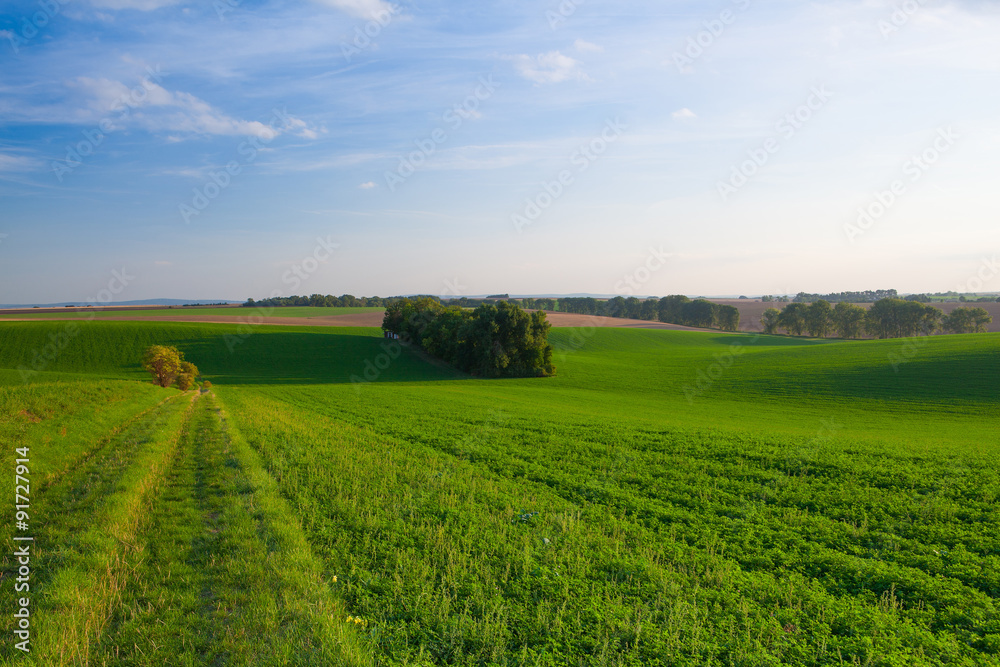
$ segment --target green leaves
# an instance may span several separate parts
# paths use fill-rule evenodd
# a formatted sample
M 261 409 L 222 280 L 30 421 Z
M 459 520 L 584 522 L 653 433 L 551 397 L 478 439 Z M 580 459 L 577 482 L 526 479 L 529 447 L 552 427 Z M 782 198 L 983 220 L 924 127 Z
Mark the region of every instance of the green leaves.
M 551 364 L 552 350 L 546 339 L 550 328 L 544 312 L 536 311 L 530 315 L 515 304 L 505 301 L 495 304 L 484 304 L 471 311 L 455 307 L 446 308 L 432 299 L 407 300 L 393 303 L 386 311 L 382 327 L 384 331 L 397 335 L 405 342 L 418 345 L 432 355 L 464 371 L 480 377 L 531 377 L 553 375 L 556 368 Z

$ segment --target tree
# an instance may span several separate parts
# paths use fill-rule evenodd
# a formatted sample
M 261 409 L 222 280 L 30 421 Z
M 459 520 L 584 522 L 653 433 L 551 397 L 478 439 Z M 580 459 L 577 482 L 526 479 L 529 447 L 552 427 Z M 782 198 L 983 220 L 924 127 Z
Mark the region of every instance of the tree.
M 199 374 L 197 367 L 192 363 L 184 360 L 184 355 L 176 347 L 155 345 L 146 349 L 142 362 L 143 367 L 152 374 L 154 383 L 162 387 L 176 386 L 184 392 L 194 384 Z
M 648 321 L 653 321 L 657 319 L 657 313 L 658 299 L 647 299 L 642 301 L 639 318 L 640 319 Z
M 428 297 L 424 297 L 416 299 L 402 299 L 387 307 L 383 319 L 382 330 L 397 334 L 404 341 L 420 346 L 427 327 L 444 308 L 439 301 Z M 344 296 L 354 298 L 349 295 Z
M 421 347 L 430 354 L 466 372 L 485 377 L 526 377 L 550 375 L 556 371 L 552 363 L 552 347 L 546 342 L 550 326 L 543 311 L 527 313 L 518 305 L 509 301 L 481 304 L 472 312 L 456 306 L 446 308 L 432 299 L 403 299 L 387 308 L 382 329 L 399 335 L 403 340 Z
M 739 329 L 740 315 L 739 309 L 734 306 L 728 305 L 718 305 L 717 320 L 720 330 L 734 332 Z
M 683 318 L 682 311 L 684 304 L 689 303 L 690 299 L 686 296 L 682 295 L 671 295 L 660 298 L 657 308 L 659 321 L 667 323 L 681 324 Z
M 779 316 L 779 326 L 784 329 L 791 335 L 801 336 L 805 328 L 805 312 L 808 307 L 803 303 L 790 303 L 784 307 Z
M 855 304 L 844 302 L 839 302 L 833 309 L 832 318 L 833 322 L 833 326 L 840 338 L 855 338 L 860 337 L 864 329 L 866 310 L 862 307 Z
M 155 345 L 147 349 L 143 358 L 143 367 L 152 374 L 154 383 L 162 387 L 172 386 L 182 370 L 183 355 L 174 347 Z
M 763 328 L 764 334 L 775 334 L 777 331 L 779 323 L 780 311 L 775 308 L 767 308 L 763 313 L 760 319 L 760 322 Z
M 199 372 L 196 366 L 192 362 L 182 361 L 180 367 L 180 371 L 177 377 L 176 384 L 177 388 L 183 391 L 187 390 L 194 385 Z M 183 355 L 179 353 L 181 359 L 183 359 Z
M 823 338 L 827 336 L 832 324 L 832 320 L 833 310 L 829 302 L 821 299 L 812 303 L 805 309 L 804 317 L 805 325 L 811 337 Z
M 682 313 L 682 321 L 679 323 L 689 326 L 705 328 L 711 328 L 716 325 L 717 319 L 717 305 L 704 299 L 698 299 L 683 304 L 681 309 Z
M 969 333 L 985 333 L 992 322 L 992 317 L 984 308 L 971 308 L 959 307 L 943 318 L 942 324 L 945 331 L 956 334 Z
M 928 335 L 939 329 L 943 313 L 939 309 L 916 302 L 892 298 L 886 298 L 875 302 L 866 314 L 865 327 L 870 334 L 879 338 L 912 337 L 920 333 Z

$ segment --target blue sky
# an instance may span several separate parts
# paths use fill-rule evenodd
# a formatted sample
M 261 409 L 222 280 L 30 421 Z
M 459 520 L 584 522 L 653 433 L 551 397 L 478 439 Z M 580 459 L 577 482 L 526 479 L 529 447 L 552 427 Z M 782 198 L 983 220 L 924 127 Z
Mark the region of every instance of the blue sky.
M 894 287 L 905 292 L 958 289 L 999 290 L 996 160 L 1000 146 L 1000 10 L 988 2 L 756 2 L 507 1 L 497 2 L 326 0 L 281 3 L 246 0 L 50 0 L 0 3 L 0 303 L 84 300 L 113 285 L 115 301 L 160 297 L 237 299 L 295 293 L 404 294 L 565 293 L 706 295 L 817 292 Z

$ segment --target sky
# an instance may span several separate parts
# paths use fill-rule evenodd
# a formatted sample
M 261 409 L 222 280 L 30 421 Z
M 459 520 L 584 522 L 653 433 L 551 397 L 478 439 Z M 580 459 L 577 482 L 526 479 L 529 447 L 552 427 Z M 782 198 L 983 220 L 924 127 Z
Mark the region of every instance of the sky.
M 811 293 L 894 288 L 901 292 L 1000 291 L 996 155 L 1000 154 L 1000 7 L 986 1 L 785 1 L 479 0 L 305 0 L 289 3 L 247 0 L 46 0 L 0 3 L 0 304 L 168 298 L 238 300 L 290 294 L 443 295 L 574 293 L 707 296 Z

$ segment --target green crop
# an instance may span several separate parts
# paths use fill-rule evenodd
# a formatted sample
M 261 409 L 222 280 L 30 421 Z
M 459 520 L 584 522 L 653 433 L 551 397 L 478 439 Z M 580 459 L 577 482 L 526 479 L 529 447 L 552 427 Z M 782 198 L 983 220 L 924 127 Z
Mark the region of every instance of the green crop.
M 0 330 L 0 409 L 4 446 L 31 441 L 42 470 L 70 470 L 49 487 L 70 495 L 116 483 L 122 497 L 140 497 L 127 474 L 137 461 L 169 460 L 159 488 L 141 494 L 156 530 L 136 528 L 151 554 L 143 587 L 126 586 L 91 654 L 107 657 L 115 646 L 151 647 L 181 636 L 178 651 L 196 664 L 221 645 L 234 661 L 255 646 L 252 633 L 271 633 L 270 664 L 362 662 L 391 665 L 655 665 L 1000 664 L 1000 429 L 995 379 L 1000 371 L 1000 336 L 991 334 L 880 341 L 810 341 L 780 337 L 627 329 L 552 329 L 556 378 L 473 380 L 410 349 L 392 349 L 376 329 L 255 327 L 249 336 L 232 325 L 91 322 L 22 386 L 19 370 L 65 323 L 6 323 Z M 67 608 L 46 597 L 102 560 L 77 557 L 68 535 L 80 520 L 69 501 L 43 490 L 38 501 L 59 547 L 41 566 L 40 628 L 56 627 Z M 189 402 L 175 390 L 154 388 L 138 364 L 143 349 L 153 343 L 178 346 L 213 384 L 213 394 L 199 399 L 183 418 L 162 410 Z M 222 600 L 245 586 L 248 612 L 223 617 L 184 592 L 181 580 L 152 576 L 157 567 L 175 569 Z M 216 543 L 220 570 L 196 571 L 158 546 L 168 539 L 197 561 Z M 120 473 L 75 464 L 115 456 Z M 113 526 L 122 510 L 110 499 L 96 516 Z M 87 426 L 87 410 L 116 397 L 99 421 Z M 64 426 L 83 435 L 63 449 L 57 433 Z M 130 649 L 128 664 L 164 664 Z M 148 444 L 128 444 L 132 433 L 148 433 Z M 196 490 L 201 475 L 218 493 Z M 337 658 L 331 646 L 354 646 Z

